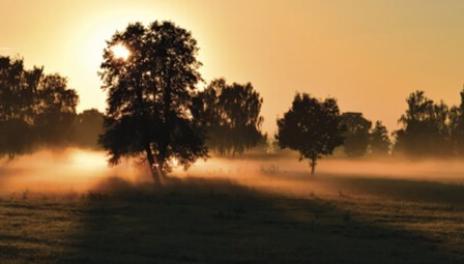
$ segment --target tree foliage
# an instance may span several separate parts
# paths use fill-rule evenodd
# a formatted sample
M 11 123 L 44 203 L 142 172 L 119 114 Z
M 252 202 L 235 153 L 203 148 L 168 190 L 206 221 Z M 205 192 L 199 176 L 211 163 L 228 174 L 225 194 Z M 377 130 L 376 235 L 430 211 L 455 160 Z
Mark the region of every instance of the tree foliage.
M 400 121 L 403 125 L 404 129 L 399 131 L 404 133 L 398 135 L 397 141 L 400 147 L 403 142 L 404 149 L 407 153 L 417 155 L 415 156 L 430 155 L 438 155 L 443 154 L 447 151 L 448 143 L 447 145 L 448 133 L 447 123 L 448 115 L 448 106 L 442 102 L 439 104 L 434 103 L 433 100 L 426 97 L 423 91 L 417 91 L 411 94 L 407 100 L 408 106 L 406 113 L 401 117 Z
M 105 122 L 105 131 L 101 139 L 102 146 L 109 151 L 112 163 L 117 163 L 122 156 L 145 156 L 152 171 L 155 181 L 159 182 L 161 177 L 171 169 L 170 162 L 174 157 L 181 164 L 187 166 L 199 157 L 205 157 L 207 152 L 204 142 L 204 136 L 192 120 L 192 99 L 196 83 L 202 79 L 198 70 L 201 64 L 196 57 L 198 49 L 197 43 L 188 31 L 169 22 L 155 22 L 146 27 L 139 23 L 130 24 L 125 31 L 114 34 L 104 52 L 104 60 L 101 66 L 101 78 L 103 82 L 103 89 L 108 91 L 109 96 L 107 100 L 108 105 Z M 130 51 L 130 55 L 126 60 L 115 57 L 110 48 L 117 44 L 126 46 Z
M 95 109 L 88 109 L 79 114 L 74 118 L 73 131 L 73 141 L 74 145 L 82 148 L 95 149 L 101 148 L 98 142 L 99 137 L 103 132 L 104 114 Z
M 405 114 L 401 117 L 399 121 L 404 127 L 396 132 L 396 143 L 395 150 L 415 157 L 434 156 L 440 156 L 450 154 L 451 147 L 449 137 L 449 109 L 447 105 L 442 102 L 438 104 L 426 97 L 424 91 L 417 91 L 410 94 L 407 100 L 408 107 Z
M 40 146 L 54 146 L 69 143 L 73 117 L 78 99 L 76 92 L 68 88 L 66 79 L 57 74 L 48 75 L 44 74 L 43 68 L 34 67 L 30 70 L 25 69 L 23 59 L 13 59 L 9 57 L 0 57 L 0 156 L 6 155 L 10 157 L 29 152 Z
M 364 156 L 367 152 L 369 144 L 369 133 L 372 125 L 371 121 L 370 121 L 363 117 L 362 113 L 348 112 L 341 115 L 341 124 L 344 130 L 344 140 L 343 147 L 346 154 L 350 157 L 359 157 Z
M 263 119 L 260 112 L 263 100 L 257 91 L 255 91 L 251 83 L 248 83 L 243 85 L 235 83 L 228 85 L 224 79 L 218 79 L 211 82 L 204 91 L 200 92 L 194 101 L 195 106 L 193 114 L 194 118 L 199 121 L 201 127 L 206 130 L 207 140 L 208 147 L 222 154 L 239 154 L 265 140 L 265 136 L 261 133 L 260 129 Z
M 41 81 L 37 93 L 34 112 L 35 116 L 35 120 L 34 124 L 37 133 L 38 141 L 42 144 L 47 146 L 72 144 L 73 126 L 72 126 L 76 113 L 76 106 L 78 101 L 78 97 L 76 91 L 68 88 L 66 79 L 56 74 L 45 76 Z
M 370 134 L 369 141 L 370 151 L 372 155 L 377 156 L 384 156 L 389 154 L 391 143 L 391 141 L 389 137 L 387 128 L 383 125 L 381 121 L 376 121 L 375 125 Z
M 450 120 L 449 124 L 450 128 L 450 140 L 453 147 L 452 152 L 459 156 L 464 156 L 464 88 L 460 93 L 460 97 L 461 101 L 459 106 L 455 106 L 451 107 L 449 115 Z
M 294 99 L 290 110 L 284 114 L 283 118 L 277 120 L 278 132 L 276 136 L 278 143 L 281 148 L 287 148 L 298 151 L 302 159 L 310 159 L 311 173 L 314 174 L 317 160 L 326 155 L 330 155 L 336 147 L 343 143 L 343 131 L 340 124 L 340 118 L 339 109 L 337 103 L 334 99 L 330 98 L 321 101 L 306 94 L 297 94 Z

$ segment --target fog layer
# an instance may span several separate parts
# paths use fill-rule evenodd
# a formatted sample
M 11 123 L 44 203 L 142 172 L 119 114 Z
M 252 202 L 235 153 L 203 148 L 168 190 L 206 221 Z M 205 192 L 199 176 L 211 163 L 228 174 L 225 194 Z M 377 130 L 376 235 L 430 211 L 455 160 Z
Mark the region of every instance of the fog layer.
M 321 193 L 328 193 L 337 194 L 344 193 L 369 194 L 373 187 L 372 183 L 405 181 L 422 182 L 429 184 L 444 184 L 460 186 L 464 181 L 464 163 L 459 160 L 438 160 L 416 161 L 385 159 L 387 160 L 349 160 L 331 159 L 321 160 L 318 166 L 318 172 L 315 177 L 311 177 L 309 167 L 306 162 L 300 162 L 292 157 L 287 158 L 257 159 L 232 159 L 212 157 L 206 161 L 198 161 L 186 171 L 181 168 L 174 169 L 172 176 L 180 178 L 190 177 L 212 179 L 223 179 L 253 188 L 299 195 L 311 195 Z M 107 158 L 104 152 L 89 151 L 77 149 L 67 149 L 58 151 L 41 151 L 34 154 L 20 157 L 10 161 L 4 160 L 0 163 L 0 194 L 5 195 L 24 192 L 47 193 L 84 193 L 97 190 L 106 181 L 117 178 L 133 184 L 144 183 L 149 183 L 150 179 L 146 166 L 134 160 L 125 160 L 117 166 L 111 168 L 107 164 Z M 366 186 L 367 180 L 371 184 Z
M 56 193 L 79 193 L 91 191 L 110 178 L 117 177 L 130 182 L 136 182 L 143 179 L 144 171 L 142 167 L 134 161 L 124 160 L 118 166 L 110 167 L 107 164 L 107 159 L 104 152 L 92 151 L 77 149 L 51 150 L 40 151 L 30 155 L 26 155 L 10 160 L 3 160 L 0 164 L 0 194 L 7 194 L 21 192 Z

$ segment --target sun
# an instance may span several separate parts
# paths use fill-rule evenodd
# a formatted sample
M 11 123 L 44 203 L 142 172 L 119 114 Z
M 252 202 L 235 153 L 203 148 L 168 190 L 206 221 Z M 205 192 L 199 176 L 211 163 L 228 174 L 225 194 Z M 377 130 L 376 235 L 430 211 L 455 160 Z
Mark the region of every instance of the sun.
M 127 60 L 130 56 L 130 50 L 122 43 L 118 43 L 110 47 L 111 52 L 112 52 L 114 57 L 118 59 L 125 60 Z

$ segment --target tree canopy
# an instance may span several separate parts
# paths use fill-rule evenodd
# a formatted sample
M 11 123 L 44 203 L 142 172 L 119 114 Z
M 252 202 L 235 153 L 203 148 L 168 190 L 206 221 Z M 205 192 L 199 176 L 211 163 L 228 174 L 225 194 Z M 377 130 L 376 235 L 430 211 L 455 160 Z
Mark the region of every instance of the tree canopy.
M 276 136 L 278 143 L 281 148 L 287 148 L 298 151 L 302 159 L 310 159 L 311 173 L 314 174 L 317 162 L 317 160 L 326 155 L 330 155 L 336 147 L 343 144 L 343 131 L 340 124 L 340 115 L 338 106 L 335 99 L 329 98 L 321 101 L 307 94 L 297 94 L 294 99 L 291 107 L 289 111 L 285 113 L 283 117 L 277 120 L 278 132 Z
M 369 144 L 369 133 L 372 125 L 370 121 L 363 117 L 362 113 L 350 112 L 346 112 L 341 115 L 341 125 L 343 126 L 344 132 L 343 134 L 344 138 L 343 148 L 348 157 L 359 157 L 364 156 L 367 152 Z
M 265 136 L 261 133 L 260 129 L 263 119 L 260 112 L 263 100 L 257 91 L 255 91 L 251 83 L 242 85 L 237 83 L 229 84 L 223 79 L 218 79 L 212 81 L 204 91 L 200 92 L 194 101 L 195 106 L 193 114 L 194 118 L 200 122 L 200 126 L 206 131 L 208 148 L 215 150 L 222 154 L 241 154 L 247 149 L 255 146 L 264 140 Z
M 140 23 L 131 24 L 122 32 L 118 32 L 109 40 L 105 49 L 100 73 L 103 84 L 102 88 L 108 92 L 107 107 L 104 129 L 104 133 L 101 139 L 102 146 L 109 151 L 111 163 L 117 163 L 122 156 L 145 156 L 154 177 L 155 182 L 160 182 L 161 178 L 170 170 L 172 160 L 176 159 L 180 164 L 187 166 L 199 157 L 206 157 L 207 151 L 204 141 L 204 136 L 192 120 L 192 101 L 197 82 L 202 79 L 198 70 L 201 64 L 196 58 L 198 50 L 197 43 L 190 32 L 169 22 L 160 22 L 156 21 L 146 27 Z M 124 59 L 114 55 L 111 48 L 115 45 L 124 45 L 129 51 L 129 56 Z
M 370 134 L 369 141 L 370 151 L 372 155 L 377 156 L 384 156 L 389 154 L 391 143 L 391 141 L 389 137 L 387 128 L 385 127 L 381 121 L 376 121 L 375 125 Z
M 103 131 L 104 115 L 96 109 L 88 109 L 76 115 L 74 119 L 73 130 L 73 141 L 76 146 L 83 148 L 94 149 L 98 149 L 101 147 L 98 143 L 98 140 Z
M 405 114 L 403 114 L 399 121 L 404 127 L 396 131 L 396 140 L 395 151 L 416 157 L 433 156 L 440 156 L 450 154 L 451 147 L 449 137 L 449 129 L 448 125 L 449 119 L 449 108 L 445 103 L 441 102 L 437 104 L 432 100 L 426 97 L 424 91 L 417 91 L 410 94 L 406 101 L 408 106 Z
M 451 107 L 449 115 L 450 121 L 449 120 L 450 132 L 450 140 L 453 147 L 452 152 L 457 155 L 460 156 L 464 155 L 464 88 L 460 93 L 460 105 Z
M 30 70 L 25 69 L 23 60 L 0 56 L 0 156 L 6 155 L 10 157 L 29 152 L 40 146 L 48 146 L 65 145 L 71 142 L 71 136 L 72 122 L 78 100 L 77 94 L 74 89 L 69 89 L 65 78 L 57 74 L 45 75 L 43 68 L 35 67 Z

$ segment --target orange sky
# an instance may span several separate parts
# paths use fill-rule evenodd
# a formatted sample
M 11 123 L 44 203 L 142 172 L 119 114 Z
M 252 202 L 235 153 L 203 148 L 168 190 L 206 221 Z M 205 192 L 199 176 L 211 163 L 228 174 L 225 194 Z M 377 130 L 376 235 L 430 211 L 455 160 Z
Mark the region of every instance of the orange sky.
M 28 65 L 44 65 L 47 72 L 58 72 L 68 77 L 70 85 L 80 93 L 79 111 L 93 106 L 103 110 L 105 106 L 105 96 L 99 88 L 100 82 L 97 73 L 105 40 L 117 29 L 123 29 L 131 21 L 171 20 L 191 31 L 200 45 L 200 59 L 203 63 L 202 72 L 206 82 L 216 77 L 224 77 L 231 82 L 252 82 L 264 98 L 263 113 L 265 118 L 264 129 L 272 134 L 275 129 L 275 119 L 288 109 L 295 92 L 308 92 L 319 97 L 333 96 L 339 100 L 342 111 L 362 111 L 371 120 L 382 119 L 391 130 L 405 108 L 405 98 L 412 90 L 421 89 L 434 99 L 442 99 L 451 104 L 457 103 L 464 80 L 464 1 L 413 0 L 299 1 L 192 1 L 81 0 L 77 1 L 34 0 L 0 0 L 0 55 L 22 55 Z

